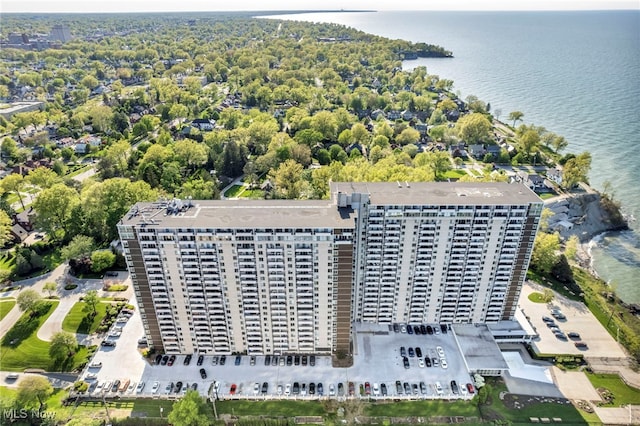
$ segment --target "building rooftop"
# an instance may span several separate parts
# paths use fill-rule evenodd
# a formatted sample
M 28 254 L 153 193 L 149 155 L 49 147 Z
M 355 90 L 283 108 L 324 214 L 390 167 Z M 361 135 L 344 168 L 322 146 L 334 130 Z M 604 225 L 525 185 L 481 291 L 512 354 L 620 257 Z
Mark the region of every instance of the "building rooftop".
M 236 228 L 241 229 L 272 228 L 337 228 L 346 229 L 353 228 L 355 214 L 352 209 L 338 208 L 328 200 L 208 200 L 189 201 L 173 200 L 164 202 L 138 203 L 123 217 L 120 223 L 124 225 L 137 225 L 145 223 L 168 228 Z
M 372 204 L 399 205 L 523 205 L 531 203 L 542 203 L 541 199 L 527 187 L 520 183 L 488 182 L 372 182 L 364 183 L 334 182 L 331 186 L 331 193 L 368 193 Z
M 487 370 L 507 370 L 508 366 L 502 355 L 502 354 L 487 325 L 483 324 L 466 325 L 460 324 L 456 324 L 451 326 L 455 333 L 460 350 L 464 357 L 470 371 Z

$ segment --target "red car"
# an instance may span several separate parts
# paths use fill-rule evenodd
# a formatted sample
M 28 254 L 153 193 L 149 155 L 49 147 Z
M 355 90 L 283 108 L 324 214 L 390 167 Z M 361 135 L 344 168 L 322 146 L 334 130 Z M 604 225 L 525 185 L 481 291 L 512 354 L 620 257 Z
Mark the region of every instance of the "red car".
M 236 392 L 237 387 L 236 384 L 232 384 L 230 388 L 229 394 L 234 395 Z
M 367 395 L 371 395 L 371 387 L 369 382 L 365 382 L 365 394 Z
M 474 387 L 471 383 L 467 383 L 466 386 L 469 393 L 469 394 L 473 394 L 475 391 L 474 392 Z
M 176 358 L 176 356 L 175 355 L 171 355 L 169 358 L 169 359 L 167 363 L 168 366 L 172 366 Z
M 349 382 L 348 385 L 348 391 L 350 396 L 356 395 L 355 394 L 355 384 L 353 382 Z

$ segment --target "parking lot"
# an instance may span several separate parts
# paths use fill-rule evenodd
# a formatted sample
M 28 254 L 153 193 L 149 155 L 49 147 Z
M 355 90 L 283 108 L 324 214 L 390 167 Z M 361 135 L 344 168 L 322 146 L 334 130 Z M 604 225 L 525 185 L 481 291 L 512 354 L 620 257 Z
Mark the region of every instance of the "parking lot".
M 547 354 L 579 354 L 588 357 L 599 357 L 622 358 L 626 357 L 623 350 L 593 315 L 583 303 L 569 300 L 557 294 L 551 304 L 535 303 L 528 299 L 529 294 L 535 291 L 543 291 L 526 282 L 522 289 L 519 303 L 540 337 L 533 343 L 538 353 Z M 552 311 L 554 307 L 560 310 L 565 317 L 564 319 L 553 318 L 555 324 L 565 336 L 572 332 L 578 333 L 580 337 L 576 338 L 558 339 L 548 325 L 542 320 L 543 316 L 552 317 Z M 574 345 L 578 341 L 585 343 L 587 347 L 579 348 Z
M 206 397 L 215 387 L 219 399 L 238 398 L 290 398 L 349 397 L 349 383 L 353 383 L 353 397 L 434 398 L 471 398 L 465 386 L 471 381 L 452 332 L 428 335 L 394 332 L 392 327 L 363 325 L 357 330 L 353 366 L 348 368 L 334 368 L 329 356 L 316 356 L 314 367 L 308 355 L 304 366 L 302 355 L 297 366 L 293 355 L 289 366 L 286 357 L 273 359 L 265 366 L 266 357 L 240 356 L 238 366 L 235 355 L 227 355 L 225 364 L 221 366 L 220 357 L 205 356 L 201 366 L 197 365 L 198 355 L 194 355 L 188 366 L 184 364 L 185 355 L 177 356 L 172 366 L 155 364 L 144 359 L 136 348 L 138 340 L 144 335 L 140 316 L 136 313 L 125 323 L 118 323 L 122 328 L 121 336 L 107 338 L 116 342 L 116 347 L 101 347 L 92 361 L 101 367 L 88 367 L 82 377 L 89 375 L 90 393 L 111 396 L 177 397 L 195 384 L 198 392 Z M 117 380 L 122 384 L 129 380 L 128 390 L 104 390 Z M 400 350 L 404 346 L 409 367 L 405 368 Z M 424 361 L 427 356 L 432 361 L 432 367 L 427 367 Z M 457 381 L 456 394 L 451 387 L 451 380 Z M 176 385 L 182 381 L 182 390 L 176 394 Z M 201 377 L 200 368 L 205 370 L 206 378 Z M 416 357 L 417 347 L 422 353 L 420 358 Z M 318 383 L 322 383 L 322 396 L 319 392 Z M 395 384 L 400 381 L 400 390 Z M 442 355 L 436 350 L 440 346 Z M 142 388 L 138 387 L 140 382 L 144 383 Z M 439 366 L 433 365 L 434 358 Z M 266 392 L 262 391 L 266 382 Z

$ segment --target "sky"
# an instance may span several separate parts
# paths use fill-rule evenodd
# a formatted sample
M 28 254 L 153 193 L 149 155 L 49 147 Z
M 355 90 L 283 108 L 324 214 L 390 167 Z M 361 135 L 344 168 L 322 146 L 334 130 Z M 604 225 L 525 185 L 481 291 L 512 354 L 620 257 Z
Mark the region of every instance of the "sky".
M 640 10 L 640 0 L 407 0 L 401 1 L 379 0 L 234 0 L 230 1 L 210 0 L 107 0 L 100 1 L 74 0 L 0 0 L 0 13 L 27 12 L 103 12 L 107 13 L 120 12 L 192 11 L 223 11 L 298 10 L 336 10 L 340 9 L 363 10 L 528 10 L 572 10 L 627 9 Z

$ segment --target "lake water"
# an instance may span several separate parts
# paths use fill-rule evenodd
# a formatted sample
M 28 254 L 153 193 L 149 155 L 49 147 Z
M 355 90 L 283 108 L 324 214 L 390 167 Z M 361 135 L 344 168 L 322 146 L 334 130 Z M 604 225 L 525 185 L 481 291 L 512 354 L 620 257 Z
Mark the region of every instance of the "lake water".
M 523 111 L 525 123 L 540 125 L 566 138 L 569 143 L 568 152 L 590 151 L 593 159 L 589 182 L 600 190 L 605 181 L 612 183 L 614 198 L 622 202 L 624 213 L 640 218 L 640 10 L 630 11 L 548 12 L 410 12 L 324 13 L 280 16 L 284 19 L 339 23 L 385 37 L 440 45 L 453 52 L 455 58 L 445 59 L 428 58 L 407 62 L 407 66 L 425 65 L 430 73 L 455 81 L 454 90 L 463 98 L 472 94 L 491 104 L 492 113 L 501 110 L 500 118 L 506 122 L 510 111 Z M 640 252 L 639 225 L 635 221 L 631 223 L 632 230 L 603 236 L 592 243 L 593 265 L 598 274 L 613 285 L 621 298 L 630 303 L 640 303 Z

